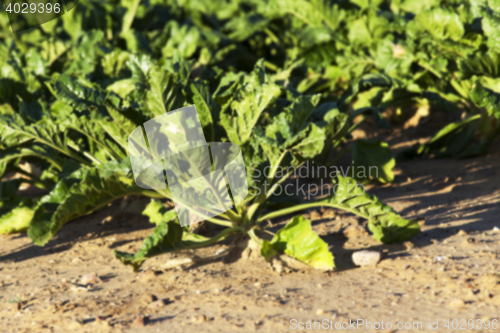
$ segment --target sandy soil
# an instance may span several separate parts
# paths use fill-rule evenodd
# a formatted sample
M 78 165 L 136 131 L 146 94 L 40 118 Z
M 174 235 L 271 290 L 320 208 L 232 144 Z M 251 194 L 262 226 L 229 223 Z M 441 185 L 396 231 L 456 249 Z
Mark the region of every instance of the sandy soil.
M 174 258 L 181 258 L 192 254 L 163 255 L 147 261 L 140 272 L 136 273 L 116 260 L 111 250 L 135 251 L 151 230 L 151 225 L 141 215 L 124 212 L 119 202 L 102 211 L 67 224 L 45 248 L 34 246 L 26 235 L 0 236 L 0 331 L 7 332 L 289 332 L 309 332 L 313 330 L 295 328 L 290 322 L 293 318 L 303 323 L 326 320 L 337 331 L 375 332 L 364 325 L 340 329 L 342 323 L 362 319 L 375 325 L 384 321 L 382 332 L 429 332 L 429 321 L 438 322 L 439 332 L 490 332 L 494 329 L 478 328 L 481 321 L 498 319 L 500 300 L 500 235 L 498 217 L 500 174 L 500 153 L 492 152 L 487 156 L 463 161 L 422 159 L 398 164 L 395 185 L 375 186 L 369 189 L 405 217 L 421 220 L 423 232 L 410 242 L 388 245 L 378 243 L 362 231 L 345 236 L 343 230 L 350 225 L 364 226 L 363 222 L 349 215 L 329 210 L 303 212 L 313 219 L 314 228 L 331 247 L 338 268 L 333 272 L 324 272 L 307 269 L 278 273 L 260 258 L 233 258 L 171 269 L 164 269 L 165 263 Z M 358 268 L 352 263 L 351 254 L 358 249 L 371 249 L 383 252 L 382 261 L 375 267 Z M 94 272 L 102 279 L 85 287 L 78 286 L 80 278 Z M 195 252 L 200 256 L 208 256 L 228 247 L 228 243 Z M 422 322 L 422 328 L 396 329 L 397 322 L 407 323 Z M 462 323 L 474 319 L 474 330 Z M 453 319 L 460 320 L 454 324 L 466 329 L 453 329 Z M 130 210 L 135 205 L 133 201 L 125 205 Z M 143 327 L 136 318 L 145 317 Z M 444 327 L 448 318 L 450 327 Z

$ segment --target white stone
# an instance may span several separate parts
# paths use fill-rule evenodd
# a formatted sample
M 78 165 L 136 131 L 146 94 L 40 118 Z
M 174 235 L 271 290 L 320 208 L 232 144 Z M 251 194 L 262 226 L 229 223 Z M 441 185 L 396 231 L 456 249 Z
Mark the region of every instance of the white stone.
M 358 251 L 353 253 L 352 255 L 352 259 L 355 265 L 360 266 L 373 266 L 377 264 L 380 260 L 381 258 L 381 253 L 377 251 L 363 250 L 362 251 Z

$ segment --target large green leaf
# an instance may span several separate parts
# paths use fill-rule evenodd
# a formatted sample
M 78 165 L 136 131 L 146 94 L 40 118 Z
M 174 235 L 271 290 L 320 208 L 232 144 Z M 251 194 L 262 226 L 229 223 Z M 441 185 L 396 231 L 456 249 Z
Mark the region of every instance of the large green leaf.
M 485 87 L 477 80 L 474 87 L 471 92 L 471 98 L 474 103 L 477 107 L 483 108 L 484 107 L 490 116 L 493 116 L 498 119 L 500 118 L 500 93 L 494 91 Z
M 456 14 L 443 8 L 436 8 L 429 11 L 420 12 L 415 19 L 415 23 L 419 28 L 424 30 L 434 37 L 441 40 L 448 39 L 448 38 L 452 40 L 457 41 L 461 39 L 464 33 L 464 28 L 463 23 L 460 21 L 460 17 Z
M 371 174 L 373 178 L 378 180 L 383 183 L 394 181 L 394 176 L 393 169 L 396 163 L 388 144 L 379 140 L 372 140 L 358 139 L 351 144 L 352 154 L 354 164 L 353 165 L 355 172 L 355 178 L 359 180 L 369 179 Z M 372 174 L 373 167 L 376 170 L 375 174 Z
M 7 213 L 0 216 L 0 234 L 6 234 L 22 232 L 26 231 L 29 227 L 29 226 L 34 214 L 34 210 L 30 207 L 22 204 L 12 209 L 12 210 Z
M 461 74 L 462 79 L 470 79 L 473 75 L 482 76 L 488 76 L 494 78 L 500 77 L 500 55 L 496 53 L 491 52 L 484 54 L 480 55 L 476 54 L 465 59 L 459 61 L 458 63 Z
M 376 240 L 386 243 L 401 242 L 411 238 L 420 232 L 420 228 L 417 221 L 404 219 L 390 207 L 382 202 L 374 195 L 368 194 L 361 185 L 357 184 L 353 178 L 338 175 L 337 181 L 334 185 L 332 193 L 326 198 L 320 201 L 326 205 L 348 211 L 364 218 L 368 220 L 368 226 L 373 235 Z
M 241 146 L 249 140 L 253 130 L 265 108 L 275 101 L 282 91 L 276 84 L 266 82 L 262 62 L 260 62 L 249 76 L 247 81 L 243 83 L 243 85 L 236 95 L 236 99 L 231 103 L 232 115 L 225 113 L 221 114 L 221 123 L 226 131 L 229 138 L 232 142 Z
M 121 163 L 112 162 L 100 167 L 89 168 L 85 167 L 73 172 L 70 176 L 59 181 L 51 193 L 41 198 L 39 205 L 36 209 L 34 218 L 31 222 L 28 234 L 35 244 L 40 245 L 46 244 L 64 224 L 74 219 L 91 213 L 106 206 L 113 201 L 129 195 L 140 195 L 144 190 L 136 186 L 129 174 L 130 170 L 126 162 Z
M 0 234 L 6 234 L 26 231 L 33 216 L 32 201 L 27 198 L 19 197 L 17 194 L 18 189 L 22 181 L 21 179 L 15 179 L 13 180 L 0 182 Z
M 150 257 L 160 254 L 182 249 L 182 240 L 183 230 L 179 223 L 171 220 L 172 221 L 162 221 L 157 225 L 149 236 L 145 239 L 141 248 L 138 252 L 134 254 L 118 251 L 114 251 L 115 257 L 120 260 L 123 264 L 132 266 L 135 272 L 137 271 L 145 260 Z
M 270 242 L 265 240 L 260 253 L 268 260 L 275 252 L 284 253 L 301 261 L 315 268 L 322 269 L 331 269 L 335 267 L 333 255 L 329 252 L 327 243 L 325 243 L 311 227 L 311 221 L 301 216 L 296 216 L 283 228 L 278 231 Z
M 63 74 L 56 79 L 53 83 L 53 92 L 56 97 L 73 108 L 78 111 L 82 111 L 90 109 L 96 109 L 105 114 L 105 109 L 103 108 L 103 104 L 105 97 L 100 91 L 85 86 L 66 74 Z
M 480 114 L 458 122 L 450 123 L 437 132 L 430 140 L 423 144 L 417 144 L 399 153 L 396 159 L 399 161 L 409 160 L 416 156 L 433 153 L 437 157 L 470 157 L 486 151 L 488 143 L 491 143 L 493 138 L 491 137 L 478 146 L 475 141 L 475 137 L 481 124 L 481 119 Z

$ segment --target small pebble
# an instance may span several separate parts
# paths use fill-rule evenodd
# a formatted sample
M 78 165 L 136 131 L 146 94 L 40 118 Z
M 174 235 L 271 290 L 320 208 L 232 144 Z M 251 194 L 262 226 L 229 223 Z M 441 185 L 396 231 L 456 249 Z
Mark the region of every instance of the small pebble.
M 449 302 L 449 307 L 454 308 L 460 308 L 465 306 L 465 302 L 464 301 L 460 299 L 456 299 Z
M 83 262 L 82 259 L 77 257 L 78 258 L 74 258 L 71 262 L 73 264 L 78 264 Z
M 467 232 L 463 230 L 461 230 L 456 234 L 459 236 L 463 236 L 467 235 Z
M 155 278 L 155 273 L 153 270 L 149 269 L 146 270 L 138 274 L 138 278 L 143 281 L 148 281 Z
M 352 259 L 355 265 L 360 266 L 373 266 L 377 264 L 380 260 L 381 258 L 381 253 L 377 251 L 363 250 L 362 251 L 358 251 L 353 253 L 352 255 Z
M 98 282 L 101 282 L 101 279 L 95 273 L 91 273 L 91 274 L 84 275 L 80 280 L 81 285 L 94 284 Z
M 406 250 L 410 250 L 414 248 L 414 244 L 411 242 L 409 241 L 407 241 L 402 244 L 405 246 Z
M 161 300 L 157 300 L 152 302 L 147 305 L 148 308 L 156 308 L 165 306 L 166 304 L 164 300 L 160 299 Z
M 322 309 L 318 309 L 316 312 L 317 315 L 322 315 L 326 312 Z
M 283 272 L 284 268 L 283 262 L 278 258 L 272 258 L 270 261 L 271 266 L 275 272 L 279 273 L 278 274 Z
M 137 316 L 135 320 L 132 322 L 131 326 L 134 327 L 143 327 L 145 326 L 145 322 L 144 317 L 139 315 L 140 316 Z
M 227 249 L 223 248 L 220 249 L 215 252 L 215 255 L 218 255 L 223 253 L 227 251 Z
M 111 327 L 110 323 L 107 321 L 105 317 L 97 316 L 95 319 L 96 324 L 99 324 L 106 327 Z
M 193 317 L 194 321 L 200 322 L 204 322 L 208 321 L 207 317 L 205 315 L 199 314 L 201 315 L 195 316 Z

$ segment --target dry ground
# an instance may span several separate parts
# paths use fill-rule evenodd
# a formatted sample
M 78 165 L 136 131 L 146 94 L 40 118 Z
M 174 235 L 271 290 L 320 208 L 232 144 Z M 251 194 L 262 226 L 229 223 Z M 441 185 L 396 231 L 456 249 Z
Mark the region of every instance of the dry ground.
M 447 319 L 473 319 L 476 326 L 482 320 L 498 318 L 500 303 L 500 233 L 494 227 L 500 227 L 499 216 L 500 152 L 491 152 L 488 156 L 460 161 L 450 159 L 438 160 L 421 159 L 398 164 L 395 184 L 373 187 L 369 189 L 405 217 L 425 221 L 422 232 L 409 243 L 388 245 L 380 244 L 361 232 L 347 238 L 342 231 L 348 225 L 363 225 L 361 220 L 329 210 L 303 213 L 313 219 L 314 229 L 330 244 L 338 270 L 326 273 L 309 269 L 277 273 L 261 258 L 242 258 L 225 263 L 221 260 L 175 269 L 166 269 L 162 266 L 173 257 L 181 258 L 189 254 L 163 255 L 147 261 L 139 274 L 122 265 L 113 257 L 112 249 L 134 252 L 151 230 L 151 225 L 140 215 L 122 212 L 119 202 L 100 212 L 77 220 L 65 226 L 45 248 L 34 246 L 26 235 L 0 236 L 0 331 L 5 332 L 252 332 L 308 332 L 312 330 L 292 329 L 291 318 L 303 323 L 325 320 L 339 323 L 362 319 L 372 322 L 391 322 L 393 328 L 380 332 L 429 332 L 428 323 L 437 321 L 441 332 L 490 332 L 494 329 L 456 329 L 443 327 Z M 359 249 L 374 249 L 383 252 L 383 259 L 376 267 L 356 268 L 351 261 L 352 252 Z M 85 288 L 72 284 L 88 273 L 95 273 L 103 280 Z M 422 322 L 423 329 L 396 329 L 397 322 Z M 229 246 L 225 244 L 196 252 L 200 256 L 211 255 Z M 137 316 L 146 316 L 145 327 L 132 327 Z M 163 305 L 147 301 L 148 294 L 165 301 Z M 364 325 L 358 329 L 334 330 L 368 332 Z M 127 208 L 133 207 L 133 202 L 127 202 Z

